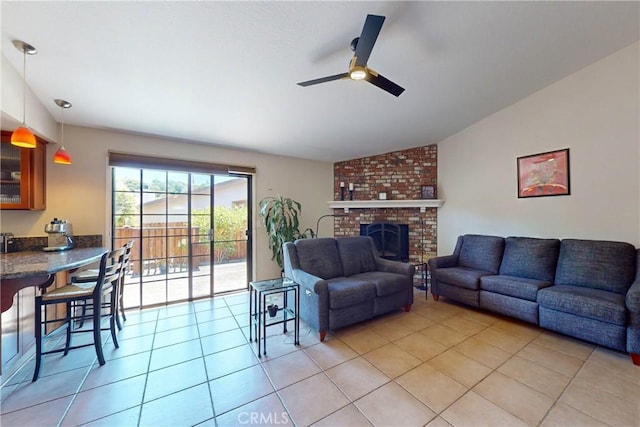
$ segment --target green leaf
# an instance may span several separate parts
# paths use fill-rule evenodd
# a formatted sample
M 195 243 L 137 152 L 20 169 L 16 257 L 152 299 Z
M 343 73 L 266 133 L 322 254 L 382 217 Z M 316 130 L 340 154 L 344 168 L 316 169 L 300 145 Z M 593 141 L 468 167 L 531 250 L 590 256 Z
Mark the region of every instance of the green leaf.
M 284 243 L 294 241 L 301 238 L 315 237 L 315 233 L 309 227 L 302 233 L 299 229 L 300 224 L 299 220 L 299 216 L 302 210 L 301 204 L 295 200 L 278 195 L 277 197 L 270 196 L 263 199 L 259 202 L 260 207 L 259 214 L 263 219 L 269 242 L 269 247 L 272 252 L 272 259 L 276 261 L 282 270 L 283 265 L 282 247 Z

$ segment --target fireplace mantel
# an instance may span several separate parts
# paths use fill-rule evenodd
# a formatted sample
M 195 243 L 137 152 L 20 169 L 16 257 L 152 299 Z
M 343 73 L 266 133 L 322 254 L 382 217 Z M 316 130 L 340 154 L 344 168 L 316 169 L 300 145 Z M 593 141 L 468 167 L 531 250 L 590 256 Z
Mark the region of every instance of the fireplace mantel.
M 422 199 L 418 200 L 359 200 L 337 201 L 331 201 L 327 202 L 330 209 L 344 209 L 344 213 L 348 213 L 350 209 L 363 209 L 386 208 L 420 208 L 420 212 L 425 212 L 426 208 L 439 208 L 444 204 L 444 200 L 436 199 Z

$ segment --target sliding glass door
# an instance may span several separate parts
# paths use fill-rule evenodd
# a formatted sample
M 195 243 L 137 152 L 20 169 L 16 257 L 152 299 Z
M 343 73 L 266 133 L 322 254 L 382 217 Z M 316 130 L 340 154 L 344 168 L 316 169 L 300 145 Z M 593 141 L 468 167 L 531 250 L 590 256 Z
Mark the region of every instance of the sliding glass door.
M 124 308 L 142 307 L 213 296 L 217 293 L 246 289 L 250 280 L 251 262 L 251 243 L 249 233 L 251 175 L 216 175 L 178 171 L 114 167 L 112 176 L 113 184 L 113 206 L 112 217 L 114 246 L 120 246 L 130 239 L 135 240 L 130 269 L 127 273 L 124 292 Z

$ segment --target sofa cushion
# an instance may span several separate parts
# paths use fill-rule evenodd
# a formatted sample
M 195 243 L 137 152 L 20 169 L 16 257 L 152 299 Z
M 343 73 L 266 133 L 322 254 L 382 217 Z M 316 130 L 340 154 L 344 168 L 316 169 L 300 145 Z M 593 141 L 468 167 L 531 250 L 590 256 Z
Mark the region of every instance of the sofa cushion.
M 345 277 L 339 277 L 327 280 L 328 291 L 329 295 L 329 308 L 333 309 L 337 309 L 351 306 L 365 301 L 372 300 L 376 297 L 376 291 L 375 287 L 371 282 Z
M 557 285 L 543 289 L 538 292 L 538 304 L 543 307 L 553 310 L 572 314 L 622 326 L 626 325 L 627 317 L 625 305 L 625 296 L 612 292 L 576 286 Z
M 555 284 L 590 288 L 613 292 L 625 295 L 634 279 L 635 273 L 636 249 L 629 243 L 619 242 L 588 240 L 566 239 L 561 242 L 560 252 L 556 274 Z
M 463 240 L 458 259 L 458 266 L 477 270 L 486 271 L 495 274 L 499 272 L 500 265 L 504 249 L 504 238 L 496 236 L 476 235 L 467 234 L 463 236 Z
M 348 277 L 360 273 L 368 272 L 377 270 L 373 251 L 372 238 L 365 236 L 353 236 L 355 237 L 337 238 L 336 240 L 338 251 L 342 264 L 343 274 Z
M 408 280 L 407 276 L 388 272 L 377 271 L 375 272 L 369 272 L 357 274 L 350 278 L 366 281 L 372 283 L 375 287 L 377 296 L 385 296 L 410 289 L 410 286 L 412 289 L 412 284 L 408 284 Z
M 520 237 L 509 237 L 505 239 L 505 246 L 503 258 L 500 267 L 500 275 L 514 276 L 531 279 L 535 279 L 548 282 L 553 282 L 560 248 L 560 240 L 556 239 L 547 239 Z
M 487 291 L 509 296 L 515 297 L 531 301 L 536 301 L 538 290 L 552 285 L 551 282 L 512 276 L 506 275 L 491 275 L 481 277 L 480 282 L 480 288 Z
M 434 270 L 432 273 L 438 281 L 440 281 L 455 286 L 473 290 L 479 290 L 480 277 L 493 274 L 491 272 L 459 267 L 453 267 L 451 268 L 442 268 Z
M 315 239 L 300 239 L 295 242 L 299 265 L 301 269 L 315 276 L 326 279 L 343 276 L 342 266 L 335 239 L 331 238 L 317 238 Z

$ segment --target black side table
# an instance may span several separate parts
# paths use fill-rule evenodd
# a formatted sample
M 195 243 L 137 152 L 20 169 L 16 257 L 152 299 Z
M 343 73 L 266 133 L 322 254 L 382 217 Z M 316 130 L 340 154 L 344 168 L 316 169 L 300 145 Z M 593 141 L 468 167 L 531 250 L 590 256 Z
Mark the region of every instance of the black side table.
M 262 354 L 266 355 L 266 327 L 279 324 L 283 324 L 283 333 L 287 333 L 287 325 L 289 321 L 293 321 L 294 325 L 294 344 L 299 346 L 299 306 L 300 304 L 299 285 L 291 280 L 286 278 L 277 278 L 268 280 L 256 281 L 250 282 L 250 308 L 249 312 L 250 320 L 249 330 L 250 334 L 250 341 L 253 341 L 254 335 L 258 345 L 258 356 L 261 357 L 261 344 L 265 344 Z M 266 302 L 269 295 L 283 294 L 283 307 L 279 307 L 273 316 L 268 313 Z M 293 293 L 293 307 L 289 303 L 289 293 Z

